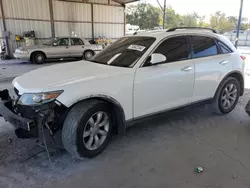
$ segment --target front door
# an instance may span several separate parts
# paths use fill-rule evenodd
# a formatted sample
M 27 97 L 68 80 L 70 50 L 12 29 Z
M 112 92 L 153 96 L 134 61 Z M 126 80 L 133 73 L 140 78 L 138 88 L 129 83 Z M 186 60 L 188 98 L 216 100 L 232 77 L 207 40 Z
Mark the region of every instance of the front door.
M 56 40 L 48 50 L 46 53 L 49 59 L 50 58 L 65 58 L 70 57 L 69 48 L 69 38 L 58 38 L 60 39 Z
M 158 53 L 162 54 L 166 56 L 166 61 L 163 63 L 150 66 L 146 66 L 138 68 L 135 78 L 134 87 L 134 118 L 138 117 L 159 112 L 165 110 L 174 108 L 191 103 L 193 94 L 194 82 L 194 64 L 191 58 L 191 54 L 188 45 L 187 41 L 187 37 L 183 36 L 179 36 L 177 37 L 169 38 L 162 42 L 153 53 Z

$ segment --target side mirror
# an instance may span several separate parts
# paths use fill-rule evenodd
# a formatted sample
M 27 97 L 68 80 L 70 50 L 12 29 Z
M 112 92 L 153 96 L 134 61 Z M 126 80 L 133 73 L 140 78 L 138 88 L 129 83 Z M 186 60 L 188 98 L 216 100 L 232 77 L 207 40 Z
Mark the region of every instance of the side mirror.
M 151 63 L 153 65 L 164 62 L 167 60 L 166 56 L 162 55 L 164 54 L 157 53 L 153 53 L 151 56 L 150 64 Z
M 57 46 L 57 43 L 53 43 L 53 46 Z

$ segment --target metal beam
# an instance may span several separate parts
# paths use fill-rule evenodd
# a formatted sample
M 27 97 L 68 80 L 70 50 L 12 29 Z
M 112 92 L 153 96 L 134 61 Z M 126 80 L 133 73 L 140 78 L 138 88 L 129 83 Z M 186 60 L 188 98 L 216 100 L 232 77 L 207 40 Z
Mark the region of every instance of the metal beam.
M 238 22 L 237 31 L 235 45 L 236 49 L 238 45 L 239 36 L 239 32 L 241 24 L 242 16 L 243 2 L 243 0 L 241 0 L 240 8 Z
M 163 29 L 165 29 L 166 21 L 166 0 L 164 0 L 164 4 L 163 13 Z
M 5 17 L 3 5 L 2 0 L 0 0 L 0 7 L 2 15 L 2 24 L 4 32 L 7 32 L 6 22 Z M 5 41 L 7 53 L 8 56 L 10 56 L 10 52 L 9 41 L 9 37 L 7 36 L 5 36 Z
M 124 37 L 126 34 L 126 17 L 125 8 L 127 7 L 124 7 Z
M 92 40 L 94 40 L 94 32 L 95 34 L 94 29 L 94 11 L 93 4 L 91 4 L 91 21 L 92 35 Z
M 122 5 L 111 4 L 99 3 L 92 3 L 79 1 L 73 0 L 55 0 L 58 1 L 67 2 L 74 3 L 89 4 L 101 5 L 110 6 L 122 7 Z M 131 1 L 131 2 L 135 2 L 133 1 L 135 0 Z M 119 3 L 118 1 L 117 3 Z M 130 3 L 129 1 L 128 3 Z
M 164 12 L 164 10 L 159 1 L 160 0 L 156 0 L 163 12 Z
M 53 8 L 53 4 L 52 0 L 49 0 L 49 7 L 50 15 L 51 29 L 51 34 L 52 38 L 55 38 L 55 33 L 54 18 Z

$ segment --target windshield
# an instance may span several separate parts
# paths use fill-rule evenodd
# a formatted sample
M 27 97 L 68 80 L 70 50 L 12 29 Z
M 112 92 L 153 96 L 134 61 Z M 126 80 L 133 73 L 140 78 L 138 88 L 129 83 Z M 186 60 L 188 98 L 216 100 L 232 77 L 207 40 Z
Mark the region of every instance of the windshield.
M 57 39 L 58 38 L 54 38 L 49 41 L 44 43 L 44 45 L 51 46 Z
M 115 66 L 124 67 L 133 67 L 139 59 L 147 50 L 153 43 L 156 39 L 152 37 L 123 37 L 118 40 L 105 49 L 101 52 L 94 56 L 90 61 L 97 63 Z

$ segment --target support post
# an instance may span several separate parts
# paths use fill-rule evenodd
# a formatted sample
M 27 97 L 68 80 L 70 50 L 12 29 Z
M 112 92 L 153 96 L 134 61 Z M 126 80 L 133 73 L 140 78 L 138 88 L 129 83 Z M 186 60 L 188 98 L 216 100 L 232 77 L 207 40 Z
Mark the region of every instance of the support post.
M 92 40 L 94 40 L 94 8 L 92 3 L 91 6 L 91 21 L 92 35 Z
M 240 8 L 238 22 L 237 31 L 235 45 L 236 49 L 238 45 L 239 36 L 239 32 L 241 24 L 242 16 L 243 2 L 243 0 L 241 0 Z
M 166 0 L 164 0 L 164 4 L 163 13 L 163 29 L 165 29 L 166 23 Z
M 7 30 L 5 17 L 4 12 L 2 0 L 0 0 L 0 7 L 2 15 L 2 22 L 3 30 L 5 33 L 5 35 L 6 35 Z M 5 42 L 7 53 L 5 53 L 9 56 L 10 56 L 10 52 L 9 41 L 9 36 L 6 36 L 5 37 Z
M 126 34 L 126 13 L 125 12 L 126 6 L 124 4 L 124 37 Z
M 54 19 L 53 4 L 52 0 L 49 0 L 49 7 L 50 15 L 51 29 L 51 34 L 52 38 L 55 38 L 55 32 Z

